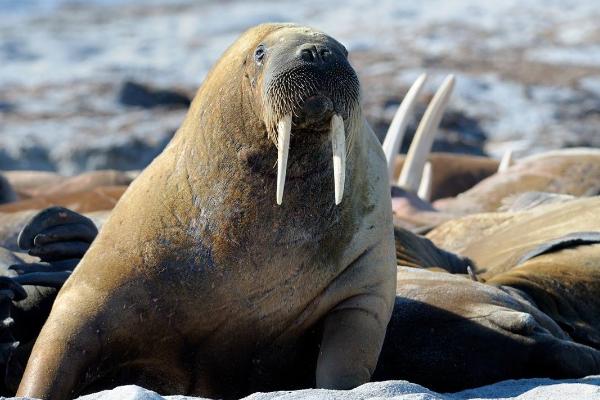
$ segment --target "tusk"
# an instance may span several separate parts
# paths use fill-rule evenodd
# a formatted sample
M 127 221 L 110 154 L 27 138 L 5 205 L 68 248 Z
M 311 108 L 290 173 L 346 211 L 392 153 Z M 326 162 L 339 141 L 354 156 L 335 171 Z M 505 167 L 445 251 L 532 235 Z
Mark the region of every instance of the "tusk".
M 432 166 L 431 162 L 427 161 L 424 166 L 422 178 L 417 192 L 418 197 L 428 202 L 432 201 L 431 200 L 432 184 L 433 184 L 432 179 Z
M 397 155 L 405 133 L 407 123 L 416 103 L 416 100 L 422 89 L 427 78 L 427 74 L 423 73 L 417 79 L 409 89 L 397 110 L 388 129 L 382 146 L 387 160 L 390 181 L 393 181 L 393 175 L 396 155 Z
M 278 135 L 277 139 L 278 143 L 278 159 L 277 163 L 278 167 L 277 176 L 276 200 L 278 205 L 282 205 L 282 200 L 285 183 L 288 156 L 291 131 L 292 115 L 288 114 L 278 122 L 277 129 Z
M 409 149 L 398 183 L 401 187 L 414 193 L 418 190 L 418 186 L 421 180 L 424 166 L 430 152 L 436 132 L 453 89 L 455 80 L 454 75 L 449 75 L 444 81 L 434 96 L 425 113 L 421 122 L 418 127 L 414 138 Z
M 342 200 L 344 189 L 345 178 L 346 158 L 345 131 L 343 118 L 336 114 L 331 118 L 331 132 L 330 130 L 332 145 L 334 181 L 335 204 L 338 205 Z
M 512 159 L 513 152 L 511 148 L 504 153 L 498 168 L 497 173 L 501 173 L 504 172 L 509 169 L 509 168 L 513 163 L 513 157 Z

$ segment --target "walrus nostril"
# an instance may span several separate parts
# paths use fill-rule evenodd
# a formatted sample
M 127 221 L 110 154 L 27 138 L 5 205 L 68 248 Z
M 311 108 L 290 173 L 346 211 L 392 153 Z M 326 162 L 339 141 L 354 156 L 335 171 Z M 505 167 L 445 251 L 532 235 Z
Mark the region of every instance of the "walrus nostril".
M 307 62 L 311 63 L 315 61 L 315 57 L 314 52 L 316 49 L 305 48 L 301 48 L 299 54 L 301 59 Z
M 297 57 L 302 60 L 309 63 L 327 63 L 332 59 L 334 55 L 332 51 L 326 46 L 322 45 L 317 45 L 309 43 L 305 43 L 299 47 L 296 53 Z

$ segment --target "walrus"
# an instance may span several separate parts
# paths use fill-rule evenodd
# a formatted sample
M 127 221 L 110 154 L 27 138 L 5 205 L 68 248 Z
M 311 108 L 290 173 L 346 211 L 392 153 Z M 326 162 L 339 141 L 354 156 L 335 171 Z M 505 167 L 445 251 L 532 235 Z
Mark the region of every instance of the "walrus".
M 3 171 L 2 173 L 8 181 L 16 194 L 16 199 L 22 200 L 47 196 L 61 196 L 70 195 L 83 192 L 88 192 L 97 188 L 107 186 L 126 186 L 130 184 L 140 172 L 135 170 L 129 171 L 109 170 L 87 171 L 74 176 L 64 176 L 57 173 L 46 171 L 35 171 L 31 170 L 23 171 L 16 170 L 12 171 Z
M 57 193 L 38 196 L 13 202 L 6 204 L 0 205 L 0 213 L 9 213 L 27 210 L 41 210 L 53 206 L 62 206 L 81 213 L 85 213 L 104 210 L 111 210 L 128 187 L 120 184 L 120 186 L 101 186 L 88 190 L 77 192 Z
M 501 206 L 504 199 L 521 193 L 534 191 L 578 196 L 594 196 L 600 194 L 600 150 L 592 148 L 574 148 L 552 151 L 516 160 L 514 164 L 501 173 L 495 174 L 483 180 L 470 189 L 454 198 L 440 199 L 434 202 L 433 206 L 438 210 L 457 214 L 468 214 L 495 211 Z
M 166 148 L 129 187 L 72 275 L 62 288 L 36 342 L 17 395 L 61 400 L 95 388 L 133 382 L 165 394 L 172 393 L 231 398 L 255 391 L 311 385 L 324 388 L 352 388 L 369 380 L 377 362 L 394 302 L 396 271 L 390 197 L 385 158 L 380 144 L 362 116 L 358 78 L 347 60 L 347 51 L 339 42 L 317 30 L 289 24 L 264 24 L 248 30 L 224 53 L 203 82 L 180 129 Z M 321 345 L 308 369 L 288 368 L 304 355 L 303 343 L 316 330 Z
M 515 266 L 523 256 L 543 244 L 576 232 L 600 232 L 600 215 L 597 211 L 600 207 L 600 196 L 578 198 L 554 203 L 544 204 L 531 208 L 525 207 L 521 210 L 475 214 L 445 222 L 428 233 L 426 237 L 442 249 L 468 257 L 478 266 L 477 273 L 480 278 L 486 280 Z
M 432 169 L 431 173 L 432 177 L 430 201 L 457 196 L 474 186 L 484 179 L 494 174 L 498 171 L 500 162 L 496 159 L 488 157 L 440 152 L 433 152 L 426 158 Z M 399 178 L 401 172 L 406 160 L 405 155 L 398 155 L 395 160 L 393 172 L 393 181 L 396 182 Z

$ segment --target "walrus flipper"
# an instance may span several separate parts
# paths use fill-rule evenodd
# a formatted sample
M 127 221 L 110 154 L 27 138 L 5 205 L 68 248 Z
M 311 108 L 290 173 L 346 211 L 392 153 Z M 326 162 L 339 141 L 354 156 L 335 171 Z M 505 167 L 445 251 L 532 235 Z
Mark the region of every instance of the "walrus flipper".
M 28 251 L 30 255 L 39 257 L 42 262 L 16 264 L 9 267 L 21 275 L 14 280 L 21 284 L 60 288 L 88 249 L 98 232 L 96 227 L 90 219 L 82 215 L 62 207 L 52 207 L 44 210 L 35 215 L 19 234 L 18 243 L 20 248 Z
M 442 249 L 433 244 L 429 239 L 415 234 L 407 230 L 400 227 L 394 227 L 394 234 L 396 250 L 396 260 L 398 265 L 420 268 L 438 268 L 452 273 L 465 274 L 469 274 L 469 267 L 476 270 L 474 263 L 468 259 Z

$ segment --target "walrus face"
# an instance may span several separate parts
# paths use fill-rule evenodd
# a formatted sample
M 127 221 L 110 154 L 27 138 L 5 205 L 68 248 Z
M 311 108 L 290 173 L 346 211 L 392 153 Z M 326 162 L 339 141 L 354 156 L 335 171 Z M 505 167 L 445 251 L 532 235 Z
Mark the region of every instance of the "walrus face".
M 359 102 L 359 83 L 355 72 L 348 62 L 346 49 L 339 42 L 320 32 L 304 27 L 288 26 L 269 33 L 254 50 L 251 60 L 247 60 L 249 66 L 248 77 L 260 104 L 257 105 L 270 139 L 276 143 L 278 148 L 277 203 L 281 205 L 285 181 L 290 140 L 292 134 L 297 137 L 309 137 L 315 141 L 330 140 L 332 144 L 335 193 L 335 201 L 338 205 L 343 197 L 346 162 L 346 132 L 348 132 L 348 143 L 352 141 L 352 123 L 358 119 L 356 116 L 360 109 Z

